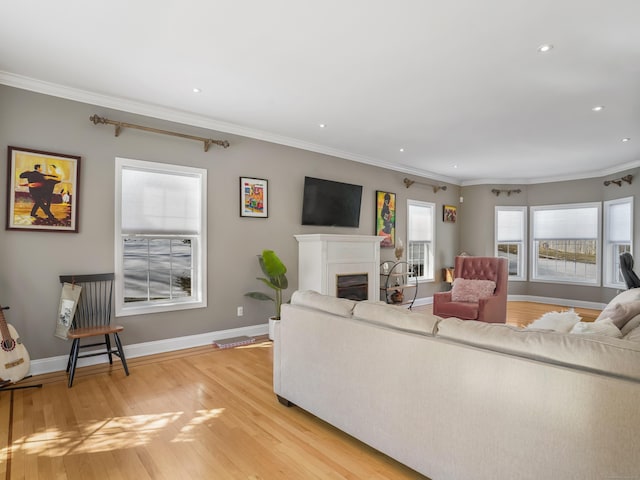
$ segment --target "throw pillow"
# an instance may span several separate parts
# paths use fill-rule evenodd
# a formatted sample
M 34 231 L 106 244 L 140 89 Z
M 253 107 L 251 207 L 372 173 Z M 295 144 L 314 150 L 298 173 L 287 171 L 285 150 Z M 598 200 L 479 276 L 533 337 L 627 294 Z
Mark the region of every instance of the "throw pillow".
M 640 325 L 640 315 L 637 315 L 627 322 L 621 329 L 623 336 L 627 335 L 633 330 L 637 329 Z
M 597 322 L 579 322 L 574 325 L 570 332 L 571 334 L 594 335 L 603 335 L 615 338 L 622 338 L 622 334 L 619 328 L 610 320 L 604 320 Z
M 527 326 L 526 329 L 539 330 L 550 330 L 558 332 L 569 332 L 576 323 L 580 322 L 581 318 L 574 310 L 568 310 L 570 311 L 559 312 L 557 311 L 547 312 Z
M 634 329 L 625 336 L 623 337 L 626 341 L 627 340 L 640 343 L 640 327 L 637 327 Z
M 633 301 L 626 303 L 619 303 L 609 304 L 597 318 L 595 322 L 600 322 L 609 319 L 612 321 L 615 326 L 621 329 L 626 325 L 626 323 L 636 316 L 640 314 L 640 301 Z
M 624 304 L 640 300 L 640 288 L 626 290 L 617 295 L 609 302 L 607 306 L 600 314 L 596 320 L 597 321 L 600 319 L 606 318 L 609 316 L 610 308 L 614 308 L 616 304 Z
M 485 298 L 490 297 L 494 293 L 496 286 L 495 282 L 490 280 L 472 280 L 460 278 L 456 278 L 453 283 L 451 293 L 452 297 L 452 301 L 459 302 L 478 302 L 480 298 Z

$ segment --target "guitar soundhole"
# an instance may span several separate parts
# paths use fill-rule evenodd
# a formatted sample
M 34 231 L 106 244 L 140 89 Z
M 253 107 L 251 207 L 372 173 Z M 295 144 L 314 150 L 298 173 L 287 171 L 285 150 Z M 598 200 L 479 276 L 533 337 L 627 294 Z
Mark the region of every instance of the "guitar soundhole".
M 5 351 L 12 351 L 15 347 L 15 341 L 12 339 L 7 339 L 2 341 L 2 349 Z

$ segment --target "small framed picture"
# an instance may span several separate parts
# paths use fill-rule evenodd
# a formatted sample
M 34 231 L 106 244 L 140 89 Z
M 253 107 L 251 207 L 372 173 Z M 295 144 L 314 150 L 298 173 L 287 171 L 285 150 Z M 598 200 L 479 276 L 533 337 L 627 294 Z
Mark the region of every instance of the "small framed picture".
M 249 177 L 240 177 L 240 217 L 268 218 L 268 181 L 264 179 L 253 178 Z
M 382 247 L 395 247 L 396 222 L 396 196 L 394 193 L 381 191 L 376 191 L 376 235 L 384 237 L 380 245 Z
M 80 156 L 62 154 L 9 146 L 8 151 L 7 208 L 6 229 L 63 232 L 78 232 L 79 184 L 80 164 L 81 160 Z
M 456 221 L 457 211 L 457 207 L 449 205 L 444 205 L 443 208 L 443 220 L 444 222 L 455 223 Z

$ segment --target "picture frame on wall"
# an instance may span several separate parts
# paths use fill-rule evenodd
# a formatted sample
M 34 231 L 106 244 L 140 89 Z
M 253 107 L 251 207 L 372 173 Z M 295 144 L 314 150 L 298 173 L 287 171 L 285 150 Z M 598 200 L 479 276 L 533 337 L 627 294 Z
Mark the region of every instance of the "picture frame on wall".
M 449 205 L 443 205 L 443 222 L 451 223 L 455 223 L 456 222 L 457 212 L 457 207 Z
M 11 230 L 66 232 L 78 233 L 79 187 L 81 156 L 62 154 L 45 151 L 9 146 L 8 155 L 6 229 Z
M 384 191 L 376 191 L 376 235 L 384 237 L 380 245 L 382 247 L 394 247 L 396 234 L 396 194 Z
M 240 217 L 268 218 L 268 180 L 249 177 L 240 177 Z

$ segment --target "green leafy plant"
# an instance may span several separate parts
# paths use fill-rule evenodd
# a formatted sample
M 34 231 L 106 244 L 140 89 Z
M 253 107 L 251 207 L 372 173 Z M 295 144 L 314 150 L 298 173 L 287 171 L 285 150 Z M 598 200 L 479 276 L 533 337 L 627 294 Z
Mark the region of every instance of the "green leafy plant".
M 288 288 L 288 281 L 286 275 L 287 269 L 273 250 L 264 250 L 261 255 L 258 255 L 258 260 L 262 271 L 266 278 L 262 277 L 255 277 L 275 292 L 273 297 L 262 292 L 256 291 L 246 293 L 245 296 L 259 300 L 269 300 L 275 302 L 275 319 L 280 320 L 281 306 L 283 302 L 283 291 Z

